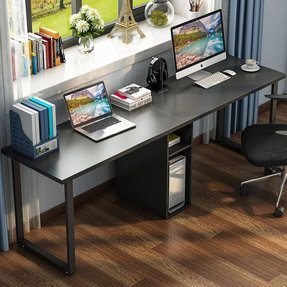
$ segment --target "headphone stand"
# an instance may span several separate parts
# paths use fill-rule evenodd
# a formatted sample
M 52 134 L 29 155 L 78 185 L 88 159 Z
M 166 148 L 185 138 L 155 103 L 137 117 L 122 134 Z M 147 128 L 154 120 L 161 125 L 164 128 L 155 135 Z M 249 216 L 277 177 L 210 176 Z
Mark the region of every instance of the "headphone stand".
M 160 87 L 157 89 L 154 87 L 149 86 L 149 88 L 153 91 L 157 93 L 161 93 L 164 92 L 168 90 L 168 86 L 164 84 L 163 73 L 164 69 L 164 65 L 163 61 L 160 61 L 159 80 L 160 78 Z
M 160 93 L 164 92 L 168 90 L 168 86 L 166 85 L 164 85 L 160 88 L 162 89 L 156 90 L 152 89 L 154 90 L 151 90 L 159 94 Z M 150 86 L 149 88 L 151 89 Z
M 164 67 L 163 61 L 160 61 L 160 86 L 161 86 L 159 90 L 158 89 L 157 93 L 161 93 L 167 90 L 168 90 L 168 89 L 167 85 L 164 85 L 163 73 Z

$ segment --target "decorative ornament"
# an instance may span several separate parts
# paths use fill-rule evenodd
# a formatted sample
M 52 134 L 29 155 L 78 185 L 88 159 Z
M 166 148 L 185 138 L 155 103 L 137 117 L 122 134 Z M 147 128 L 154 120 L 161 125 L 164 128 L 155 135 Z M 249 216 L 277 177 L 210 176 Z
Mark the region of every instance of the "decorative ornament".
M 199 12 L 200 9 L 203 4 L 203 0 L 189 0 L 190 7 L 190 11 L 193 12 Z
M 134 31 L 138 32 L 140 36 L 140 38 L 144 38 L 145 36 L 143 32 L 140 29 L 134 18 L 130 4 L 130 0 L 124 0 L 122 4 L 122 5 L 119 18 L 115 24 L 115 25 L 112 30 L 108 35 L 109 38 L 112 38 L 115 33 L 119 31 L 123 34 L 123 43 L 127 44 L 131 42 L 131 33 Z
M 158 27 L 163 27 L 167 26 L 172 22 L 174 15 L 174 8 L 172 4 L 167 0 L 151 0 L 146 4 L 145 11 L 145 17 L 148 23 L 153 26 Z

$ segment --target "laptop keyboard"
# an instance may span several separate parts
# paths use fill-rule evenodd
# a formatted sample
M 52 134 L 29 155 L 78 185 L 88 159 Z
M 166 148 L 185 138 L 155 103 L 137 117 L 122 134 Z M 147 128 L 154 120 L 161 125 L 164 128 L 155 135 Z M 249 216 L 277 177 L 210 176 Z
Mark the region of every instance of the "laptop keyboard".
M 88 133 L 92 133 L 106 128 L 115 124 L 119 123 L 121 121 L 113 117 L 109 117 L 109 118 L 101 120 L 97 122 L 95 122 L 82 128 L 84 130 L 88 132 Z

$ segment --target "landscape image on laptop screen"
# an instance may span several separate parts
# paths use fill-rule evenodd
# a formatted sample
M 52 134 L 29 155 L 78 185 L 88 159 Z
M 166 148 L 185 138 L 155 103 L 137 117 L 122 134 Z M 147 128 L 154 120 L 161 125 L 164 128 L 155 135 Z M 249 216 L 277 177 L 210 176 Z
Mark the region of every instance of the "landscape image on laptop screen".
M 191 21 L 185 25 L 173 30 L 173 36 L 174 46 L 175 52 L 176 64 L 178 70 L 185 68 L 185 67 L 194 63 L 199 62 L 214 55 L 224 51 L 223 31 L 221 18 L 221 14 L 219 13 L 212 14 L 202 18 L 196 21 Z
M 111 112 L 111 107 L 109 102 L 104 84 L 102 82 L 92 86 L 88 87 L 82 90 L 79 90 L 70 94 L 64 96 L 66 100 L 67 105 L 73 125 L 77 125 L 87 121 L 98 117 Z

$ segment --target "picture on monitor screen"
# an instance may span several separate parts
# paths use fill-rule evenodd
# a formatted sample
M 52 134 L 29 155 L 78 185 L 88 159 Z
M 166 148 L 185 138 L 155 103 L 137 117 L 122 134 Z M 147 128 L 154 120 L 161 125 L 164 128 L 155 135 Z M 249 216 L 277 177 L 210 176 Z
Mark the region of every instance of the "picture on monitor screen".
M 188 21 L 171 28 L 171 33 L 175 66 L 177 73 L 186 69 L 192 68 L 181 74 L 185 77 L 188 73 L 192 73 L 226 58 L 221 10 L 218 10 L 202 16 Z
M 84 122 L 86 122 L 112 112 L 111 108 L 105 87 L 103 82 L 98 83 L 88 87 L 82 88 L 68 94 L 64 95 L 64 97 L 68 110 L 71 119 L 74 126 L 78 125 Z

